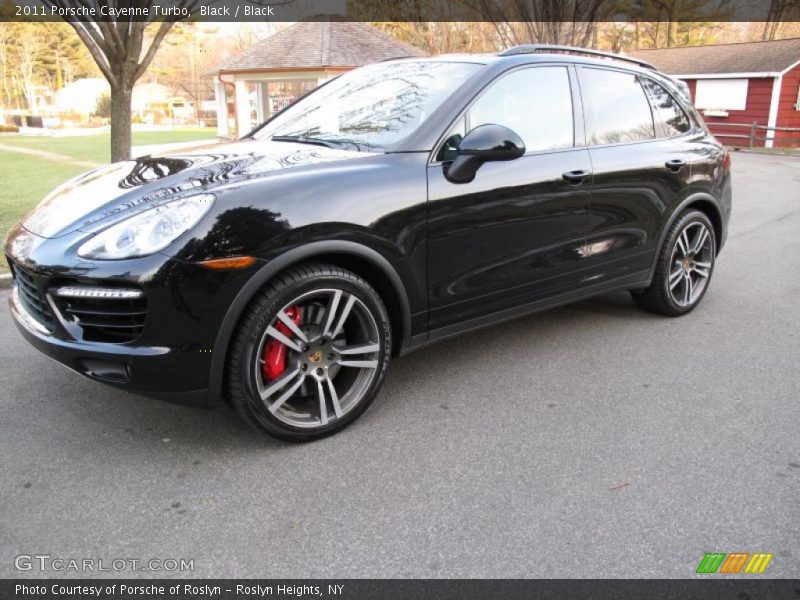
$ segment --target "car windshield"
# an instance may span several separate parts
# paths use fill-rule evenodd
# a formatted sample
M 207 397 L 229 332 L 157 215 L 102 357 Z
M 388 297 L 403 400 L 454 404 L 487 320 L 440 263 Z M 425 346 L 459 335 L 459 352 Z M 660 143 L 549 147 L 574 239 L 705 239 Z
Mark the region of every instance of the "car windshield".
M 300 100 L 253 134 L 255 139 L 271 139 L 275 141 L 297 141 L 362 151 L 379 151 L 413 133 L 425 120 L 460 84 L 481 66 L 473 63 L 422 61 L 401 61 L 375 64 L 355 70 L 341 76 L 321 89 Z

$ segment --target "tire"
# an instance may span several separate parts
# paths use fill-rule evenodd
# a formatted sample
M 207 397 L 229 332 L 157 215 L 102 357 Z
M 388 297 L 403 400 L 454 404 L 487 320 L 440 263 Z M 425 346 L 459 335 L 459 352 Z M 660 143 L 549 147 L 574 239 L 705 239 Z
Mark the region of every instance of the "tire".
M 631 292 L 634 301 L 641 307 L 652 312 L 673 317 L 681 316 L 690 312 L 700 303 L 709 287 L 715 263 L 717 246 L 713 225 L 703 212 L 689 208 L 679 215 L 669 229 L 658 257 L 655 271 L 651 284 L 648 288 Z
M 327 436 L 344 429 L 362 414 L 376 397 L 384 378 L 391 355 L 391 325 L 385 305 L 379 295 L 364 279 L 349 271 L 328 264 L 308 264 L 294 267 L 277 276 L 257 294 L 241 318 L 229 349 L 226 367 L 226 397 L 233 410 L 246 422 L 263 433 L 292 442 L 307 442 Z

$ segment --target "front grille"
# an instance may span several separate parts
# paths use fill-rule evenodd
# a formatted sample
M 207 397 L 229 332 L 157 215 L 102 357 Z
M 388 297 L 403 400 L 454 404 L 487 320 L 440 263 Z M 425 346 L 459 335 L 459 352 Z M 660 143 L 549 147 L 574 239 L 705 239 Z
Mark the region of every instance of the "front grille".
M 88 341 L 123 343 L 135 340 L 143 331 L 146 315 L 146 300 L 144 296 L 137 298 L 101 298 L 79 297 L 62 297 L 53 295 L 53 297 L 64 321 L 75 323 L 82 329 L 84 339 Z
M 52 332 L 54 328 L 55 320 L 52 312 L 44 294 L 40 289 L 33 274 L 11 262 L 12 272 L 17 284 L 18 294 L 19 300 L 23 306 L 32 317 L 49 331 Z

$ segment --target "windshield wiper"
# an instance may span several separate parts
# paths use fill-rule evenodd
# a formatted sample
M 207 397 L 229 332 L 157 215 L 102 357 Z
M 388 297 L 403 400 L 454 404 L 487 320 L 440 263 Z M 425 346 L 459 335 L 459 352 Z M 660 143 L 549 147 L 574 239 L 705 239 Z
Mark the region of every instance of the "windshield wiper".
M 271 141 L 286 142 L 292 142 L 308 144 L 322 146 L 330 148 L 337 148 L 338 146 L 334 143 L 318 138 L 300 136 L 282 135 L 277 135 L 270 138 Z

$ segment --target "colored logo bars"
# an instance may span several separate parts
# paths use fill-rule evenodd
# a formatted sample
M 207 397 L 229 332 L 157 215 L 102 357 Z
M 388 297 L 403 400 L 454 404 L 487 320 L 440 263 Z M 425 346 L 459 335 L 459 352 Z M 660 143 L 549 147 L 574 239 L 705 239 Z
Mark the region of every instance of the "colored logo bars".
M 770 553 L 706 553 L 696 570 L 697 573 L 706 574 L 712 574 L 716 573 L 725 574 L 736 574 L 740 572 L 750 574 L 763 574 L 774 555 Z

